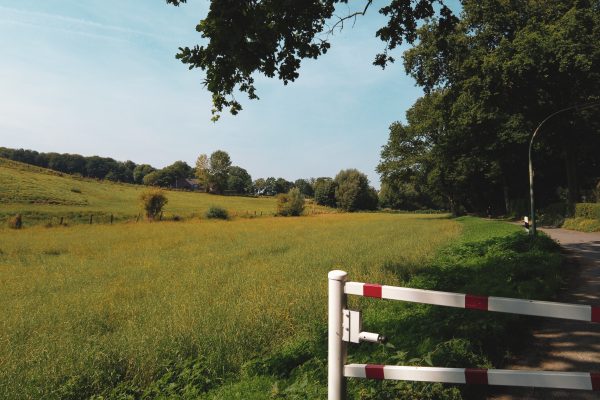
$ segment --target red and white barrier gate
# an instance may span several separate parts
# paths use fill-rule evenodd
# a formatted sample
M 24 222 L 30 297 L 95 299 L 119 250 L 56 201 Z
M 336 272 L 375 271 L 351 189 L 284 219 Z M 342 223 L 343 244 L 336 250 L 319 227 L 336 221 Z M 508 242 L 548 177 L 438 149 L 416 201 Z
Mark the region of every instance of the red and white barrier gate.
M 470 309 L 594 322 L 600 323 L 600 307 L 551 302 L 492 297 L 424 290 L 355 282 L 346 282 L 347 274 L 343 271 L 336 270 L 329 273 L 328 342 L 328 400 L 345 400 L 345 377 L 360 378 L 419 381 L 461 384 L 476 384 L 586 390 L 600 391 L 600 373 L 562 372 L 456 368 L 441 368 L 360 364 L 345 365 L 348 342 L 358 343 L 362 341 L 379 342 L 385 340 L 381 335 L 362 331 L 360 312 L 346 309 L 346 295 L 352 295 Z

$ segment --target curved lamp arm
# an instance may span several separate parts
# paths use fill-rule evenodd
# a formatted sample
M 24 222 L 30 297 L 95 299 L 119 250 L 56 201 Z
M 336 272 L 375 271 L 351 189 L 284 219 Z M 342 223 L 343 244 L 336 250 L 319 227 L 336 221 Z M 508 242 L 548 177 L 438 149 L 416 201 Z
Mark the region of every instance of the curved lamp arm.
M 534 236 L 537 234 L 534 198 L 533 179 L 532 152 L 533 141 L 543 124 L 556 115 L 569 110 L 576 109 L 581 110 L 593 107 L 600 105 L 600 101 L 595 101 L 595 102 L 576 105 L 572 106 L 556 111 L 549 115 L 543 120 L 540 123 L 535 130 L 530 140 L 529 147 L 529 152 L 528 156 L 529 162 L 529 173 L 530 195 L 530 208 L 531 217 L 530 234 Z

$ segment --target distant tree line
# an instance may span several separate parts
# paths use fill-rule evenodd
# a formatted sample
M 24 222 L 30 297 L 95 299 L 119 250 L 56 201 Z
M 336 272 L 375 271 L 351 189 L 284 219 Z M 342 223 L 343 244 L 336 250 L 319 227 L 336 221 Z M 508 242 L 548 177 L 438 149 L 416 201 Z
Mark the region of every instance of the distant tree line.
M 139 165 L 131 161 L 120 162 L 111 158 L 95 156 L 86 157 L 78 154 L 56 153 L 52 152 L 48 153 L 43 153 L 32 150 L 20 149 L 12 149 L 4 147 L 0 147 L 0 157 L 58 171 L 63 173 L 79 175 L 85 177 L 130 183 L 142 183 L 143 176 L 154 168 L 146 164 Z
M 558 110 L 600 100 L 600 9 L 597 1 L 573 0 L 525 1 L 463 0 L 461 16 L 450 27 L 433 18 L 418 28 L 416 45 L 404 53 L 404 68 L 424 90 L 424 95 L 406 112 L 406 123 L 395 122 L 390 128 L 389 139 L 382 152 L 378 168 L 382 184 L 380 196 L 383 206 L 405 209 L 446 208 L 457 214 L 468 212 L 524 215 L 528 209 L 528 144 L 534 130 L 542 120 Z M 543 208 L 563 204 L 565 209 L 572 209 L 574 203 L 590 195 L 600 176 L 600 107 L 576 109 L 556 115 L 543 126 L 533 148 L 537 205 Z

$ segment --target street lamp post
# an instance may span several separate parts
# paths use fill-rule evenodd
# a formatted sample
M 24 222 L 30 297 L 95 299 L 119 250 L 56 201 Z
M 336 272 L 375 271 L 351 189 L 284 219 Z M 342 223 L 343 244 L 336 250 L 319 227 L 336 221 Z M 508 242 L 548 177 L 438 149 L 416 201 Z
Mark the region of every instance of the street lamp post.
M 531 236 L 536 236 L 537 230 L 534 195 L 534 186 L 533 182 L 534 176 L 532 161 L 532 153 L 533 141 L 544 123 L 554 116 L 560 113 L 574 109 L 578 109 L 580 110 L 589 108 L 600 105 L 599 101 L 577 105 L 565 108 L 557 111 L 549 115 L 543 120 L 540 123 L 535 130 L 531 138 L 529 145 L 529 152 L 528 156 L 529 162 L 529 173 L 530 195 L 530 214 L 531 220 L 529 232 Z

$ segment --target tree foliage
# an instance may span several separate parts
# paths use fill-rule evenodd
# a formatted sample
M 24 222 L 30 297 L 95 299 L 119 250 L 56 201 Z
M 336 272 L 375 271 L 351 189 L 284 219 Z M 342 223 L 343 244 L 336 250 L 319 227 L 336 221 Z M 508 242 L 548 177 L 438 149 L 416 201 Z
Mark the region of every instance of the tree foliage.
M 240 167 L 236 166 L 232 166 L 228 168 L 227 189 L 238 194 L 245 194 L 250 192 L 252 188 L 252 179 L 248 172 L 244 169 Z
M 337 206 L 344 211 L 373 210 L 377 208 L 378 201 L 376 192 L 369 187 L 369 182 L 366 175 L 355 169 L 347 169 L 339 172 L 334 179 L 336 185 L 335 192 L 335 197 Z
M 200 186 L 207 192 L 209 188 L 209 160 L 207 154 L 200 154 L 196 160 L 194 173 L 198 181 Z
M 313 197 L 314 193 L 314 191 L 313 187 L 309 181 L 305 179 L 297 179 L 294 183 L 294 187 L 298 188 L 303 195 L 309 197 Z
M 231 160 L 229 155 L 226 151 L 218 150 L 211 154 L 209 161 L 209 183 L 213 192 L 221 194 L 227 189 L 227 185 L 229 169 L 231 165 Z
M 133 177 L 134 183 L 138 184 L 142 184 L 145 176 L 152 172 L 156 171 L 157 170 L 150 165 L 148 164 L 140 164 L 135 167 L 133 171 Z
M 336 207 L 336 199 L 335 195 L 336 191 L 336 183 L 330 178 L 325 177 L 321 177 L 316 179 L 314 186 L 314 198 L 316 203 L 320 205 L 332 207 Z
M 337 5 L 346 5 L 347 0 L 261 1 L 248 2 L 211 0 L 208 14 L 195 27 L 207 44 L 180 48 L 177 57 L 191 69 L 199 68 L 206 72 L 204 83 L 213 96 L 213 119 L 216 120 L 225 107 L 235 116 L 243 107 L 234 97 L 236 91 L 245 92 L 250 99 L 258 99 L 255 84 L 255 74 L 262 74 L 270 78 L 276 77 L 286 84 L 298 78 L 301 61 L 306 58 L 315 59 L 326 53 L 330 47 L 329 38 L 334 31 L 343 28 L 344 22 L 366 13 L 372 4 L 372 0 L 365 0 L 357 10 L 343 17 L 333 16 Z M 383 51 L 375 56 L 374 64 L 384 67 L 395 60 L 388 53 L 406 40 L 411 43 L 415 40 L 418 22 L 436 15 L 435 3 L 439 4 L 440 26 L 451 27 L 455 20 L 449 9 L 439 0 L 388 0 L 386 5 L 380 8 L 379 13 L 387 17 L 387 24 L 376 31 L 376 35 L 385 43 Z M 178 6 L 187 1 L 183 0 L 165 0 L 171 4 Z
M 392 125 L 389 140 L 382 152 L 382 160 L 378 168 L 387 191 L 392 190 L 396 199 L 409 189 L 415 192 L 421 206 L 433 203 L 459 212 L 463 210 L 481 212 L 491 208 L 501 213 L 516 212 L 516 207 L 527 195 L 527 146 L 531 134 L 540 121 L 555 111 L 574 105 L 599 100 L 600 90 L 600 15 L 597 2 L 582 1 L 508 2 L 493 0 L 464 0 L 461 17 L 450 31 L 433 18 L 417 30 L 418 44 L 404 54 L 404 63 L 407 71 L 426 92 L 408 111 L 406 126 Z M 597 154 L 600 149 L 598 110 L 587 109 L 558 115 L 544 125 L 533 151 L 537 193 L 542 205 L 560 200 L 556 187 L 566 187 L 569 201 L 573 203 L 578 198 L 581 186 L 591 188 L 600 171 Z

